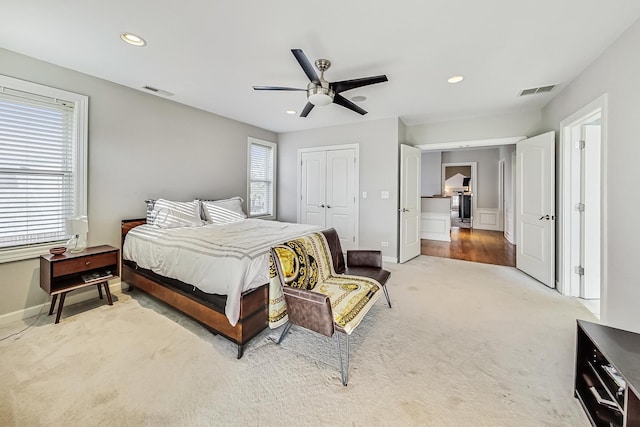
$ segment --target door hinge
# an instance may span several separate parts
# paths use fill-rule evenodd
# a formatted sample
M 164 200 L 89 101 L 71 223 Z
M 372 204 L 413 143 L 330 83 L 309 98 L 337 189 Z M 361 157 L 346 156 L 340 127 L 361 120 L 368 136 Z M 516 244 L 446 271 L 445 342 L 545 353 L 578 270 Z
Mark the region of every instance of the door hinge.
M 584 276 L 584 268 L 581 266 L 576 266 L 574 270 L 576 274 L 581 275 L 579 276 Z
M 584 203 L 577 203 L 575 207 L 576 210 L 580 212 L 584 212 L 585 208 L 585 207 Z
M 355 236 L 352 237 L 354 244 L 355 242 Z
M 583 140 L 577 142 L 576 147 L 577 149 L 582 150 L 585 148 L 585 141 Z

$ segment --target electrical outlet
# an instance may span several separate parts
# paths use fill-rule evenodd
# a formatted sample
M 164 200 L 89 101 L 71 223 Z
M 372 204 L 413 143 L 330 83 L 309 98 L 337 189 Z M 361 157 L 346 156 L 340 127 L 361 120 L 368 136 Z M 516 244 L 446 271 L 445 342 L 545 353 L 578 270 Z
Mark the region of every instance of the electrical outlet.
M 362 194 L 362 199 L 367 199 L 368 195 L 366 191 L 363 191 Z
M 389 243 L 387 242 L 383 242 L 385 241 L 381 242 L 381 246 L 384 247 L 388 247 L 389 245 Z
M 389 192 L 387 191 L 381 191 L 381 199 L 389 199 Z

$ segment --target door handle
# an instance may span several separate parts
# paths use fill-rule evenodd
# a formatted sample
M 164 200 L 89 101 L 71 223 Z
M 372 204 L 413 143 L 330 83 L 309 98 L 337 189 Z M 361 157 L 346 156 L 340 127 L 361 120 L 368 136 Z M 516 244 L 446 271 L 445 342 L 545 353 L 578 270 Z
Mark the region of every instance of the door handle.
M 402 207 L 401 212 L 408 212 L 411 210 L 405 209 L 407 208 L 403 208 Z
M 327 205 L 327 208 L 333 208 L 329 205 Z
M 550 220 L 554 220 L 555 218 L 556 217 L 551 215 L 551 216 L 547 214 L 548 215 L 544 215 L 539 218 L 539 220 L 544 220 L 542 219 Z
M 326 205 L 322 204 L 318 207 L 324 208 L 325 206 Z

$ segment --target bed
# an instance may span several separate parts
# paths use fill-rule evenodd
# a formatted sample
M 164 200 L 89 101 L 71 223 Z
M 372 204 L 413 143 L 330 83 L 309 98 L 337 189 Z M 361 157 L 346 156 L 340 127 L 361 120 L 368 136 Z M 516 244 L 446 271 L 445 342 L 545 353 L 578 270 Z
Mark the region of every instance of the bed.
M 131 290 L 137 288 L 150 294 L 198 321 L 215 334 L 219 334 L 237 344 L 237 357 L 242 358 L 245 344 L 265 328 L 268 323 L 268 255 L 270 246 L 318 230 L 315 226 L 254 219 L 235 220 L 230 223 L 208 223 L 197 226 L 175 226 L 163 228 L 148 223 L 146 219 L 128 219 L 122 221 L 122 277 Z

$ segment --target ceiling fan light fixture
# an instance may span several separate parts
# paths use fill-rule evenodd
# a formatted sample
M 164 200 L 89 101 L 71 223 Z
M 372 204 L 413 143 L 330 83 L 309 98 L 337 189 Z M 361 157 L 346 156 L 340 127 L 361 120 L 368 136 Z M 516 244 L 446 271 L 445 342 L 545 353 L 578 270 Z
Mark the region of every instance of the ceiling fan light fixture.
M 327 82 L 321 82 L 320 86 L 313 83 L 309 84 L 307 92 L 308 96 L 308 102 L 316 106 L 324 106 L 328 105 L 332 103 L 335 95 L 335 93 L 328 84 Z M 323 83 L 327 83 L 326 85 Z
M 125 32 L 120 35 L 121 39 L 125 42 L 131 45 L 141 47 L 146 45 L 146 41 L 143 38 L 132 33 Z
M 464 80 L 464 77 L 460 75 L 456 75 L 449 78 L 447 81 L 452 84 L 458 83 Z
M 291 115 L 295 115 L 297 112 L 294 110 L 288 109 L 290 110 L 286 110 L 286 114 Z

